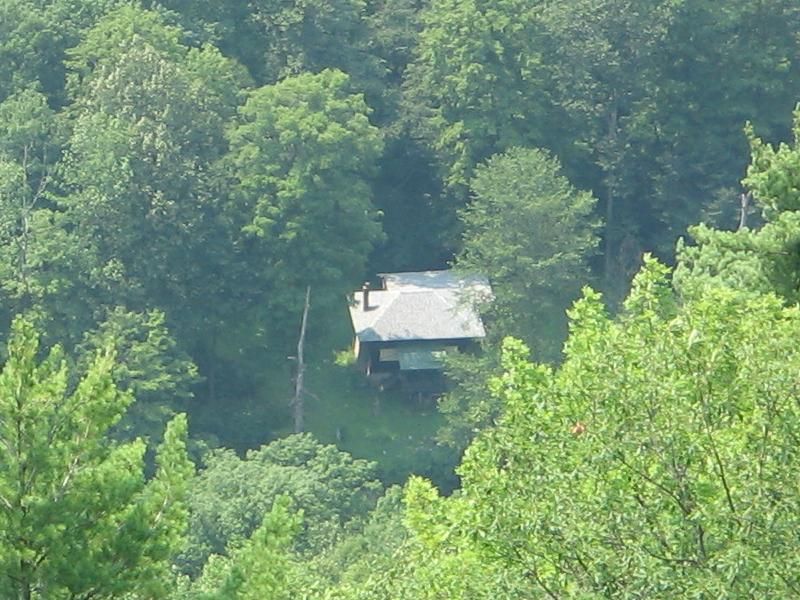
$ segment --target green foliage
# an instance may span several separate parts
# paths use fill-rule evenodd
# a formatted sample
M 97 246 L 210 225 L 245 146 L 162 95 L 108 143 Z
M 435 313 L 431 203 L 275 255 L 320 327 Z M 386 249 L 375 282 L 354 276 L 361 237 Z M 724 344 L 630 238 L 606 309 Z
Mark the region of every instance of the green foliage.
M 357 360 L 354 352 L 351 348 L 346 350 L 339 351 L 334 354 L 334 365 L 345 368 L 353 368 L 356 364 Z
M 398 598 L 413 600 L 428 600 L 458 598 L 494 599 L 508 600 L 527 597 L 518 577 L 495 562 L 489 561 L 467 546 L 468 538 L 461 532 L 456 520 L 443 515 L 445 506 L 455 511 L 460 502 L 457 497 L 446 500 L 440 497 L 434 488 L 427 482 L 413 477 L 406 486 L 404 522 L 410 533 L 402 536 L 403 543 L 396 549 L 388 563 L 378 564 L 372 572 L 360 574 L 362 579 L 354 581 L 346 580 L 327 596 L 339 600 L 387 600 Z
M 73 65 L 81 81 L 73 112 L 72 132 L 62 173 L 69 192 L 62 202 L 65 223 L 75 239 L 73 254 L 81 254 L 81 269 L 72 276 L 84 288 L 80 298 L 95 306 L 109 307 L 122 305 L 139 311 L 155 305 L 164 310 L 186 348 L 195 342 L 198 321 L 216 324 L 228 306 L 213 304 L 226 284 L 224 265 L 234 262 L 231 233 L 220 216 L 221 208 L 211 166 L 226 149 L 224 134 L 226 122 L 234 113 L 240 87 L 247 82 L 241 68 L 212 48 L 190 49 L 179 44 L 179 32 L 166 24 L 156 14 L 128 7 L 112 14 L 98 25 L 73 52 Z M 87 65 L 94 69 L 84 74 Z
M 165 323 L 163 311 L 154 310 L 143 313 L 135 313 L 117 307 L 108 313 L 97 329 L 86 333 L 83 342 L 78 348 L 79 359 L 86 363 L 100 348 L 110 347 L 114 349 L 116 360 L 113 370 L 114 383 L 122 390 L 130 393 L 138 400 L 130 408 L 123 419 L 115 428 L 115 433 L 130 437 L 143 436 L 151 440 L 158 439 L 164 421 L 173 415 L 182 402 L 194 397 L 192 389 L 199 381 L 197 369 L 186 354 L 179 350 Z
M 792 0 L 756 4 L 743 0 L 722 4 L 707 0 L 682 0 L 667 3 L 650 0 L 571 0 L 567 2 L 456 2 L 444 0 L 432 2 L 422 13 L 423 29 L 406 77 L 407 118 L 437 156 L 449 189 L 462 200 L 474 167 L 490 155 L 514 146 L 543 146 L 557 154 L 578 186 L 595 190 L 605 214 L 604 237 L 606 287 L 622 297 L 645 249 L 670 256 L 676 236 L 722 201 L 726 218 L 739 195 L 734 191 L 745 163 L 746 140 L 739 132 L 748 118 L 771 135 L 785 137 L 789 130 L 780 117 L 793 101 L 799 75 L 797 30 L 800 12 Z
M 376 109 L 376 121 L 390 129 L 398 118 L 402 103 L 402 84 L 407 67 L 412 59 L 422 26 L 420 16 L 422 9 L 428 4 L 428 0 L 366 0 L 365 22 L 368 31 L 369 51 L 379 63 L 383 71 L 384 79 L 381 90 L 369 90 L 367 96 Z M 381 99 L 376 102 L 373 98 L 375 91 L 379 92 Z M 405 138 L 406 144 L 411 140 Z
M 462 450 L 477 432 L 493 422 L 501 410 L 500 402 L 487 391 L 487 380 L 498 371 L 499 339 L 506 335 L 521 337 L 533 347 L 536 358 L 557 362 L 566 332 L 565 311 L 589 276 L 589 260 L 598 245 L 596 216 L 592 215 L 597 201 L 590 193 L 577 191 L 562 173 L 559 161 L 542 150 L 513 148 L 477 167 L 472 184 L 473 200 L 460 214 L 464 229 L 462 250 L 455 263 L 457 269 L 488 276 L 493 288 L 493 299 L 474 299 L 483 314 L 490 334 L 480 354 L 455 357 L 448 362 L 448 374 L 454 386 L 439 406 L 447 421 L 438 436 L 442 442 Z
M 266 513 L 261 524 L 246 541 L 229 549 L 229 556 L 212 555 L 206 564 L 200 577 L 194 582 L 182 581 L 184 591 L 173 596 L 174 600 L 184 599 L 191 600 L 287 600 L 298 597 L 296 589 L 298 566 L 290 550 L 292 540 L 300 525 L 301 517 L 290 512 L 291 503 L 287 497 L 279 496 L 274 502 L 270 511 Z
M 193 396 L 191 386 L 197 382 L 197 370 L 185 354 L 179 351 L 166 326 L 163 311 L 153 310 L 142 313 L 134 313 L 117 307 L 111 311 L 96 330 L 85 334 L 84 343 L 79 350 L 84 356 L 91 355 L 100 348 L 110 346 L 115 349 L 116 362 L 114 369 L 114 381 L 121 389 L 131 392 L 138 401 L 150 401 L 156 399 L 187 399 Z
M 52 288 L 58 275 L 42 273 L 42 267 L 57 251 L 55 242 L 59 235 L 51 232 L 51 204 L 49 200 L 54 168 L 60 154 L 59 142 L 61 137 L 55 114 L 48 106 L 45 96 L 31 88 L 25 88 L 11 95 L 0 104 L 0 243 L 0 277 L 2 281 L 3 311 L 8 315 L 27 310 L 40 303 Z
M 457 268 L 489 276 L 495 296 L 485 310 L 496 336 L 516 335 L 533 344 L 536 352 L 550 359 L 556 357 L 563 334 L 563 312 L 576 295 L 588 275 L 588 260 L 598 244 L 596 218 L 592 215 L 596 200 L 590 193 L 577 191 L 561 173 L 559 161 L 540 150 L 515 148 L 496 156 L 477 168 L 471 187 L 475 197 L 461 215 L 464 226 L 463 249 L 456 261 Z
M 434 0 L 421 14 L 423 28 L 406 76 L 408 116 L 419 136 L 427 140 L 439 157 L 448 186 L 465 188 L 474 167 L 489 156 L 513 146 L 529 146 L 541 141 L 545 100 L 542 94 L 542 71 L 536 34 L 535 3 L 524 0 L 483 1 Z
M 180 561 L 187 570 L 196 572 L 211 554 L 222 554 L 228 546 L 239 544 L 256 530 L 263 516 L 279 495 L 285 495 L 292 499 L 296 509 L 303 512 L 304 522 L 293 547 L 300 553 L 318 553 L 337 540 L 343 526 L 364 516 L 373 506 L 383 486 L 374 477 L 375 465 L 339 451 L 333 446 L 323 446 L 306 433 L 287 437 L 249 452 L 243 461 L 230 450 L 213 451 L 206 457 L 206 465 L 194 485 L 190 506 L 192 511 L 189 544 Z
M 775 147 L 756 137 L 749 127 L 752 159 L 743 182 L 760 206 L 767 223 L 759 228 L 752 229 L 745 227 L 734 232 L 714 230 L 702 225 L 689 229 L 696 244 L 691 246 L 679 241 L 677 252 L 679 264 L 675 274 L 676 287 L 686 296 L 700 295 L 710 286 L 723 285 L 746 294 L 776 293 L 789 304 L 797 302 L 800 297 L 800 209 L 797 173 L 800 166 L 800 112 L 795 112 L 795 139 L 793 145 L 781 144 Z
M 558 107 L 565 130 L 562 135 L 579 143 L 561 154 L 563 161 L 579 168 L 601 198 L 606 209 L 606 275 L 619 277 L 636 271 L 642 248 L 669 255 L 676 237 L 701 216 L 716 197 L 722 195 L 724 204 L 733 207 L 738 203 L 735 189 L 745 164 L 746 139 L 739 133 L 746 120 L 752 119 L 772 136 L 784 136 L 789 132 L 780 117 L 795 100 L 792 88 L 800 75 L 795 32 L 800 14 L 794 1 L 779 1 L 767 5 L 738 0 L 724 4 L 705 0 L 682 0 L 677 2 L 580 0 L 552 4 L 542 9 L 543 59 L 549 74 L 546 88 Z M 553 149 L 558 142 L 548 140 L 547 145 Z M 586 160 L 600 168 L 594 172 Z M 734 211 L 722 210 L 725 217 Z
M 375 508 L 363 522 L 363 526 L 355 530 L 351 527 L 336 544 L 317 556 L 309 566 L 315 583 L 311 596 L 322 596 L 322 588 L 337 599 L 341 595 L 346 596 L 348 590 L 356 589 L 373 575 L 390 571 L 395 568 L 396 560 L 400 549 L 407 537 L 407 531 L 403 522 L 404 508 L 402 502 L 402 490 L 398 485 L 387 489 L 383 497 L 379 499 Z
M 31 86 L 20 90 L 6 98 L 0 105 L 0 154 L 22 165 L 37 175 L 36 183 L 43 177 L 47 169 L 57 161 L 59 154 L 59 133 L 54 111 L 48 106 L 46 97 Z
M 547 73 L 545 89 L 554 106 L 549 118 L 558 124 L 546 143 L 569 166 L 571 179 L 581 186 L 590 187 L 600 199 L 604 215 L 603 231 L 605 288 L 614 294 L 613 301 L 624 294 L 629 280 L 638 268 L 642 248 L 658 249 L 661 226 L 649 211 L 660 201 L 649 177 L 660 175 L 653 155 L 659 151 L 642 138 L 653 137 L 653 127 L 664 127 L 657 116 L 649 113 L 660 88 L 650 89 L 655 84 L 667 85 L 659 76 L 655 62 L 666 52 L 665 42 L 677 3 L 635 0 L 578 0 L 544 5 L 540 13 L 542 57 Z M 677 210 L 668 215 L 668 227 L 679 218 Z M 673 209 L 678 200 L 672 199 L 669 209 Z
M 70 90 L 73 95 L 80 94 L 80 86 L 85 86 L 93 72 L 101 72 L 98 68 L 108 68 L 118 62 L 127 52 L 143 43 L 170 59 L 177 59 L 186 51 L 182 44 L 182 33 L 180 29 L 166 24 L 162 16 L 155 12 L 146 10 L 134 5 L 122 5 L 118 9 L 108 12 L 82 37 L 80 44 L 68 51 L 68 59 L 64 62 L 70 71 Z
M 369 32 L 365 19 L 365 0 L 315 0 L 308 2 L 284 2 L 273 0 L 259 0 L 252 3 L 249 18 L 258 28 L 257 47 L 264 49 L 258 68 L 263 81 L 272 83 L 304 72 L 315 73 L 328 69 L 341 70 L 352 77 L 357 90 L 361 92 L 376 91 L 383 73 L 379 60 L 368 48 Z
M 112 351 L 100 352 L 74 390 L 69 389 L 69 377 L 62 353 L 57 346 L 39 362 L 39 337 L 31 324 L 18 318 L 13 325 L 7 361 L 0 376 L 0 557 L 2 596 L 64 598 L 91 596 L 99 598 L 148 598 L 164 596 L 169 579 L 170 561 L 181 545 L 186 518 L 183 500 L 193 468 L 186 455 L 186 416 L 177 416 L 168 426 L 158 453 L 155 478 L 146 483 L 143 474 L 144 443 L 138 440 L 125 444 L 114 444 L 106 438 L 108 430 L 121 418 L 133 397 L 116 389 L 112 375 L 114 359 Z
M 722 285 L 746 294 L 754 295 L 773 292 L 792 304 L 798 300 L 800 277 L 800 212 L 786 212 L 756 231 L 747 229 L 734 232 L 715 230 L 702 225 L 690 228 L 689 232 L 694 239 L 695 245 L 687 245 L 681 239 L 677 251 L 679 263 L 675 272 L 675 284 L 683 296 L 699 296 L 709 287 Z
M 747 131 L 750 142 L 752 160 L 743 183 L 750 190 L 763 209 L 764 217 L 768 220 L 774 220 L 779 213 L 786 211 L 800 211 L 800 180 L 797 172 L 800 167 L 800 106 L 794 112 L 793 142 L 791 146 L 783 143 L 775 147 L 756 137 L 752 126 L 748 126 Z
M 252 247 L 261 259 L 262 287 L 270 292 L 262 298 L 262 310 L 271 314 L 273 323 L 294 323 L 299 317 L 302 298 L 296 292 L 311 283 L 314 310 L 326 314 L 360 277 L 373 244 L 381 238 L 381 228 L 371 202 L 368 180 L 374 173 L 375 163 L 382 149 L 380 132 L 368 122 L 369 110 L 361 95 L 349 93 L 349 77 L 338 71 L 326 70 L 318 74 L 302 74 L 253 91 L 240 112 L 240 122 L 230 133 L 231 153 L 227 168 L 233 175 L 234 202 L 229 207 L 238 221 L 244 215 L 242 244 Z
M 756 595 L 792 596 L 798 590 L 793 535 L 800 496 L 794 477 L 798 415 L 795 395 L 800 357 L 795 341 L 800 333 L 800 311 L 784 308 L 774 296 L 747 297 L 722 288 L 708 289 L 704 295 L 679 308 L 672 297 L 665 268 L 649 259 L 636 281 L 621 318 L 614 322 L 606 314 L 599 295 L 589 290 L 571 311 L 571 331 L 564 364 L 557 370 L 527 362 L 527 348 L 519 341 L 504 342 L 504 375 L 492 383 L 493 391 L 506 402 L 501 424 L 481 434 L 466 454 L 461 469 L 464 493 L 448 501 L 437 500 L 417 485 L 408 491 L 410 522 L 419 541 L 444 547 L 454 539 L 460 552 L 477 552 L 481 563 L 494 566 L 525 583 L 524 597 L 596 598 L 609 597 L 687 598 Z
M 282 433 L 303 291 L 312 285 L 308 348 L 309 427 L 357 455 L 382 458 L 378 466 L 297 436 L 239 457 L 218 449 L 195 484 L 191 537 L 179 564 L 198 579 L 179 578 L 178 598 L 437 598 L 798 596 L 792 548 L 795 523 L 796 308 L 800 295 L 800 110 L 791 129 L 785 120 L 800 82 L 800 8 L 795 0 L 563 0 L 332 0 L 219 2 L 99 0 L 6 0 L 0 3 L 0 324 L 23 312 L 41 328 L 40 338 L 78 350 L 74 370 L 57 349 L 45 357 L 30 324 L 17 322 L 0 388 L 0 597 L 167 597 L 171 556 L 181 546 L 189 465 L 185 458 L 186 421 L 179 416 L 168 425 L 149 480 L 141 474 L 145 441 L 120 442 L 142 433 L 156 446 L 165 420 L 186 402 L 195 430 L 244 451 Z M 440 269 L 456 257 L 457 267 L 489 275 L 497 296 L 485 315 L 491 334 L 482 356 L 460 356 L 449 367 L 458 389 L 440 404 L 448 422 L 438 437 L 459 450 L 478 435 L 462 466 L 465 488 L 446 499 L 416 478 L 407 486 L 407 511 L 394 490 L 368 518 L 384 480 L 401 480 L 410 469 L 448 482 L 443 451 L 428 440 L 441 416 L 349 383 L 328 369 L 337 326 L 347 326 L 343 297 L 370 271 Z M 674 283 L 684 307 L 673 298 L 666 270 L 649 260 L 618 320 L 608 317 L 594 291 L 577 304 L 562 368 L 530 365 L 525 344 L 508 342 L 500 365 L 499 338 L 508 333 L 523 339 L 539 358 L 556 362 L 565 332 L 564 309 L 591 276 L 602 211 L 605 289 L 614 306 L 648 248 L 666 257 L 688 223 L 714 219 L 691 230 L 696 245 L 679 244 Z M 767 224 L 728 232 L 711 228 L 733 223 L 749 137 L 752 162 L 743 183 L 761 209 Z
M 478 432 L 491 425 L 502 409 L 501 402 L 495 397 L 488 393 L 488 382 L 492 376 L 499 374 L 499 348 L 495 344 L 487 343 L 481 346 L 479 354 L 459 353 L 447 357 L 446 372 L 452 389 L 439 401 L 438 408 L 446 421 L 437 433 L 437 440 L 441 443 L 460 450 L 464 449 Z
M 65 78 L 64 53 L 66 49 L 74 46 L 82 30 L 88 28 L 102 15 L 124 0 L 51 0 L 44 2 L 33 0 L 10 0 L 0 5 L 0 101 L 20 90 L 33 87 L 45 93 L 53 105 L 62 106 L 66 100 L 64 92 Z
M 0 66 L 0 101 L 4 100 L 18 89 L 28 87 L 38 79 L 41 62 L 31 60 L 32 56 L 39 57 L 46 44 L 46 33 L 45 16 L 40 8 L 33 6 L 33 2 L 25 0 L 16 0 L 3 3 L 0 7 L 0 28 Z

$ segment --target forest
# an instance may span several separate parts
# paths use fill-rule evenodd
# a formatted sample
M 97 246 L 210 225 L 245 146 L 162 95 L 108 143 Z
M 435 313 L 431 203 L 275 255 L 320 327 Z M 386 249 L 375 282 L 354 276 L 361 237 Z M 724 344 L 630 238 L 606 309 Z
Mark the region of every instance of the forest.
M 800 596 L 800 209 L 800 3 L 784 0 L 0 0 L 0 597 L 21 600 L 467 600 L 646 598 L 791 598 Z M 479 348 L 446 359 L 447 393 L 432 402 L 416 402 L 397 389 L 375 389 L 353 365 L 350 295 L 379 274 L 443 269 L 489 278 L 493 298 L 478 305 L 487 332 Z

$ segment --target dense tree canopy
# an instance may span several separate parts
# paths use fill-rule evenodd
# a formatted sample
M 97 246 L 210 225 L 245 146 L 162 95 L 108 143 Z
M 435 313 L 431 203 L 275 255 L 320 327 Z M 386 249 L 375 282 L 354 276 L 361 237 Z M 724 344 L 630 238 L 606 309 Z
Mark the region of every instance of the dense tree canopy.
M 538 27 L 535 3 L 524 0 L 504 0 L 500 2 L 436 0 L 422 13 L 423 27 L 412 65 L 408 69 L 407 85 L 410 117 L 421 135 L 427 138 L 432 148 L 440 155 L 447 186 L 466 187 L 475 165 L 492 155 L 509 147 L 537 145 L 541 141 L 547 97 L 544 93 L 541 53 L 536 46 Z
M 0 376 L 0 588 L 5 597 L 32 598 L 117 598 L 123 596 L 147 598 L 164 595 L 172 558 L 180 548 L 185 527 L 184 495 L 193 469 L 186 455 L 187 423 L 184 415 L 170 421 L 158 452 L 156 476 L 145 482 L 143 458 L 146 445 L 140 440 L 118 445 L 107 438 L 108 430 L 119 421 L 133 397 L 116 389 L 112 375 L 114 359 L 112 351 L 99 352 L 73 390 L 62 351 L 57 346 L 39 361 L 39 336 L 29 321 L 16 320 L 8 345 L 8 358 Z
M 369 182 L 382 147 L 380 133 L 368 120 L 369 109 L 360 95 L 351 93 L 348 76 L 340 71 L 326 70 L 316 75 L 304 74 L 253 91 L 240 111 L 240 120 L 230 135 L 230 167 L 235 179 L 231 211 L 246 217 L 241 230 L 254 249 L 264 248 L 262 268 L 268 293 L 262 296 L 263 308 L 273 312 L 275 317 L 291 318 L 293 309 L 299 309 L 301 298 L 296 291 L 312 283 L 318 301 L 328 302 L 331 291 L 339 296 L 349 290 L 339 282 L 352 281 L 362 273 L 370 248 L 381 236 L 380 226 L 370 200 Z
M 490 279 L 496 296 L 486 306 L 491 325 L 507 335 L 515 335 L 536 344 L 544 356 L 552 357 L 563 336 L 559 330 L 564 306 L 572 302 L 589 276 L 588 262 L 597 245 L 597 223 L 593 221 L 593 211 L 596 201 L 590 193 L 576 191 L 562 174 L 558 161 L 539 150 L 513 148 L 478 166 L 471 187 L 474 197 L 461 214 L 464 230 L 462 251 L 455 261 L 458 268 L 486 275 Z
M 243 461 L 231 451 L 220 451 L 210 454 L 195 486 L 191 505 L 190 549 L 183 557 L 187 570 L 199 570 L 210 554 L 223 554 L 226 548 L 249 537 L 261 523 L 261 518 L 281 495 L 293 500 L 295 510 L 303 510 L 306 521 L 294 540 L 296 549 L 301 552 L 319 551 L 336 541 L 340 527 L 350 520 L 362 517 L 373 507 L 382 486 L 375 478 L 374 465 L 362 460 L 356 460 L 332 446 L 323 446 L 306 434 L 286 438 L 250 452 Z
M 743 183 L 748 190 L 745 202 L 752 195 L 765 220 L 763 227 L 747 227 L 746 213 L 737 231 L 718 231 L 701 224 L 688 230 L 697 244 L 688 245 L 681 242 L 678 246 L 679 267 L 676 273 L 676 285 L 686 295 L 701 294 L 707 286 L 721 284 L 752 294 L 775 292 L 788 303 L 796 303 L 800 297 L 800 204 L 798 200 L 798 169 L 800 165 L 800 112 L 795 112 L 793 144 L 774 147 L 760 139 L 750 130 L 752 160 Z
M 383 580 L 381 597 L 390 597 L 399 589 L 410 590 L 404 598 L 472 597 L 468 586 L 480 581 L 503 597 L 601 598 L 621 596 L 679 598 L 749 594 L 791 596 L 798 590 L 792 539 L 800 495 L 795 482 L 796 465 L 798 354 L 795 342 L 800 324 L 798 308 L 784 308 L 774 295 L 753 297 L 723 288 L 708 291 L 704 297 L 679 306 L 667 281 L 667 269 L 650 259 L 639 274 L 620 318 L 609 318 L 598 295 L 589 289 L 571 311 L 571 330 L 564 363 L 557 369 L 529 362 L 525 345 L 510 338 L 503 346 L 503 375 L 491 381 L 492 391 L 506 403 L 500 423 L 481 434 L 467 452 L 461 467 L 462 493 L 445 501 L 420 479 L 411 483 L 407 492 L 408 522 L 418 546 L 407 547 L 414 569 Z M 432 574 L 440 586 L 438 594 L 417 589 Z M 459 565 L 477 564 L 464 578 Z
M 800 8 L 795 0 L 562 0 L 219 0 L 6 0 L 0 3 L 0 333 L 3 367 L 0 377 L 0 595 L 23 598 L 290 598 L 785 597 L 798 596 L 792 534 L 796 528 L 797 306 L 800 288 L 800 111 L 790 123 L 800 81 Z M 494 297 L 478 301 L 488 336 L 447 361 L 446 395 L 433 403 L 409 393 L 408 379 L 371 387 L 348 363 L 347 295 L 380 273 L 447 268 L 488 277 Z M 309 434 L 288 437 L 292 390 L 303 397 Z M 436 473 L 449 498 L 419 479 L 389 490 L 413 471 Z M 448 457 L 464 450 L 458 490 Z M 203 468 L 194 477 L 186 448 Z

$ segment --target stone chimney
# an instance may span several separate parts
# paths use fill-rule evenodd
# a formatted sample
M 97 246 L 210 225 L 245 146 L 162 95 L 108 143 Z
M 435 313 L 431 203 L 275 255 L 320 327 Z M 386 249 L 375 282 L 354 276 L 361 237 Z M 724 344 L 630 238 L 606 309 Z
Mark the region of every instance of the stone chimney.
M 369 282 L 364 282 L 362 289 L 362 311 L 366 311 L 370 309 L 369 302 L 369 296 L 370 286 Z

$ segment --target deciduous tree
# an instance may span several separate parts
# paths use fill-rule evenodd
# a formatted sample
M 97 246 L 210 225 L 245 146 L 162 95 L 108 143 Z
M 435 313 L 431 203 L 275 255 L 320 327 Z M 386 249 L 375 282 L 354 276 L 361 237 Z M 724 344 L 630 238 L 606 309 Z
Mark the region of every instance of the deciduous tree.
M 191 504 L 190 545 L 181 560 L 187 571 L 198 572 L 210 554 L 223 554 L 229 546 L 236 546 L 251 536 L 277 498 L 284 494 L 293 500 L 295 509 L 304 511 L 304 523 L 294 540 L 293 548 L 299 552 L 319 553 L 338 539 L 344 525 L 362 518 L 373 508 L 382 488 L 374 473 L 374 464 L 354 458 L 332 446 L 322 446 L 308 434 L 290 436 L 249 452 L 243 461 L 231 450 L 217 450 L 207 456 L 205 469 L 200 473 L 194 487 Z
M 752 159 L 743 183 L 761 210 L 765 223 L 761 226 L 740 228 L 736 231 L 717 230 L 701 224 L 689 230 L 695 242 L 691 245 L 680 241 L 678 245 L 678 265 L 675 275 L 675 284 L 684 296 L 702 295 L 707 287 L 723 285 L 747 294 L 754 295 L 773 292 L 791 305 L 800 299 L 800 182 L 800 112 L 796 111 L 794 117 L 794 140 L 792 144 L 783 143 L 774 146 L 755 136 L 752 127 L 748 128 Z
M 421 14 L 422 29 L 412 63 L 406 72 L 406 90 L 409 118 L 419 137 L 425 139 L 439 156 L 443 178 L 450 188 L 463 194 L 476 165 L 492 155 L 513 146 L 542 145 L 546 102 L 540 49 L 536 46 L 537 36 L 536 2 L 520 0 L 485 1 L 434 0 Z
M 786 308 L 772 294 L 754 297 L 723 288 L 708 288 L 703 296 L 679 307 L 670 286 L 666 267 L 648 259 L 617 321 L 607 316 L 599 295 L 589 289 L 571 311 L 572 324 L 564 363 L 557 369 L 529 362 L 524 344 L 506 340 L 503 359 L 504 375 L 494 380 L 491 388 L 506 404 L 499 424 L 481 434 L 467 452 L 460 470 L 463 486 L 460 496 L 442 502 L 429 488 L 411 488 L 409 512 L 417 519 L 414 527 L 420 539 L 435 542 L 441 554 L 457 539 L 456 552 L 478 552 L 480 564 L 500 565 L 503 572 L 525 581 L 523 596 L 559 598 L 615 597 L 685 598 L 756 595 L 794 596 L 800 589 L 793 538 L 800 506 L 795 441 L 800 433 L 796 398 L 800 365 L 800 313 L 796 307 Z
M 564 336 L 561 330 L 565 322 L 564 311 L 574 299 L 589 275 L 588 261 L 598 245 L 597 231 L 598 223 L 593 211 L 597 200 L 589 193 L 576 190 L 563 175 L 558 160 L 539 149 L 514 148 L 492 158 L 478 167 L 471 185 L 473 199 L 461 214 L 464 229 L 462 253 L 456 259 L 457 268 L 482 274 L 490 278 L 495 296 L 484 307 L 496 336 L 515 335 L 531 343 L 542 356 L 554 357 Z
M 253 91 L 241 110 L 239 123 L 230 133 L 231 153 L 226 165 L 233 177 L 230 216 L 243 227 L 240 243 L 260 258 L 259 305 L 253 308 L 269 318 L 272 328 L 290 325 L 294 336 L 307 284 L 314 283 L 315 311 L 326 313 L 332 302 L 337 302 L 362 275 L 367 258 L 375 242 L 381 238 L 381 227 L 371 201 L 370 181 L 383 146 L 380 131 L 369 123 L 369 109 L 361 95 L 351 93 L 348 75 L 338 71 L 326 70 L 318 74 L 303 74 Z

